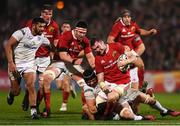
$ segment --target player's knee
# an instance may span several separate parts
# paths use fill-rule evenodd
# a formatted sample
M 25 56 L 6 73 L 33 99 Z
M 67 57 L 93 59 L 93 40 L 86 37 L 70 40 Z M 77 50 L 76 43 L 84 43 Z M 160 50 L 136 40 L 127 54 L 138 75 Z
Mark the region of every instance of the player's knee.
M 146 104 L 153 105 L 156 101 L 154 98 L 149 95 L 147 95 L 146 94 L 144 103 Z
M 149 96 L 148 103 L 146 103 L 150 105 L 150 106 L 155 104 L 156 102 L 156 100 L 152 97 Z
M 43 81 L 47 82 L 51 81 L 50 82 L 56 78 L 56 75 L 54 71 L 50 70 L 46 70 L 43 74 Z

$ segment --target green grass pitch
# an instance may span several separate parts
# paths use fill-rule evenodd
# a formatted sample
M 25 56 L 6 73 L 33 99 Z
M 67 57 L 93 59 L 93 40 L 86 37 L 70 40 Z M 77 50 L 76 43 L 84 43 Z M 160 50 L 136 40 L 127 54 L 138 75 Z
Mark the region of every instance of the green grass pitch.
M 146 105 L 141 105 L 141 114 L 151 114 L 156 116 L 156 120 L 154 121 L 127 121 L 123 120 L 117 121 L 97 121 L 81 120 L 81 106 L 80 93 L 78 93 L 78 95 L 76 99 L 69 98 L 68 108 L 68 112 L 60 112 L 59 110 L 61 103 L 62 99 L 61 92 L 56 90 L 54 91 L 53 89 L 51 97 L 51 117 L 49 118 L 41 118 L 38 120 L 32 120 L 30 117 L 30 111 L 23 111 L 21 107 L 21 103 L 23 98 L 24 92 L 21 92 L 20 96 L 16 97 L 14 102 L 13 105 L 9 106 L 6 101 L 7 92 L 3 91 L 0 91 L 0 125 L 180 125 L 180 116 L 178 117 L 172 117 L 168 116 L 164 117 L 161 117 L 158 112 Z M 157 99 L 165 106 L 169 108 L 175 109 L 180 111 L 180 94 L 156 94 L 156 99 Z M 42 110 L 44 105 L 42 103 L 41 107 L 41 111 Z

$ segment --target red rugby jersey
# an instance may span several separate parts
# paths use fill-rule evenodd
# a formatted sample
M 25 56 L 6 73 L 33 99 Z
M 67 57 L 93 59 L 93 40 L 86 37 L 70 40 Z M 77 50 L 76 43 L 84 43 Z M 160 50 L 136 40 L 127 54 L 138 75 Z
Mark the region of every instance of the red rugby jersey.
M 111 83 L 122 84 L 126 84 L 130 82 L 130 78 L 129 71 L 125 72 L 127 73 L 122 73 L 119 69 L 117 65 L 117 61 L 119 56 L 124 53 L 124 47 L 119 43 L 112 43 L 107 45 L 107 51 L 105 55 L 102 55 L 104 56 L 99 55 L 95 57 L 95 65 L 96 73 L 99 74 L 97 73 L 102 73 L 103 71 L 104 75 L 104 80 Z
M 136 37 L 138 33 L 139 35 L 140 30 L 139 26 L 134 22 L 131 21 L 131 24 L 128 26 L 127 26 L 123 23 L 122 19 L 120 20 L 114 24 L 109 35 L 109 36 L 113 36 L 114 37 L 116 42 L 120 42 L 121 44 L 126 45 L 130 47 L 130 49 L 133 49 L 138 46 L 143 42 L 141 39 L 141 37 L 139 41 L 136 41 Z

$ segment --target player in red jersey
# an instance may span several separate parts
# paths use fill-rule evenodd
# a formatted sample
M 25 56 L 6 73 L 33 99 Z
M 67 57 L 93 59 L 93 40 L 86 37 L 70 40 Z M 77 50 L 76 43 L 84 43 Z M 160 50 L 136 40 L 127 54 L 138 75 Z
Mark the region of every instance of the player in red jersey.
M 129 51 L 124 49 L 124 48 L 120 43 L 116 43 L 106 44 L 101 40 L 98 40 L 98 39 L 91 42 L 92 49 L 94 50 L 96 54 L 95 59 L 95 68 L 97 76 L 98 82 L 103 91 L 107 94 L 107 100 L 108 100 L 106 108 L 106 110 L 109 110 L 108 106 L 108 102 L 119 100 L 118 99 L 120 98 L 119 103 L 124 103 L 121 101 L 126 101 L 128 97 L 133 99 L 136 95 L 141 97 L 136 99 L 132 102 L 145 103 L 146 103 L 150 105 L 156 109 L 160 111 L 162 116 L 168 115 L 175 116 L 179 116 L 180 112 L 166 109 L 167 108 L 162 107 L 160 103 L 153 98 L 141 92 L 131 88 L 130 76 L 129 75 L 128 68 L 126 68 L 126 65 L 133 63 L 137 65 L 142 65 L 138 63 L 139 58 L 140 57 L 132 52 L 134 51 Z M 112 90 L 114 84 L 116 84 L 115 87 L 117 88 L 113 89 Z M 127 57 L 124 56 L 127 55 Z
M 54 44 L 55 42 L 56 44 L 58 40 L 59 28 L 58 23 L 56 22 L 52 19 L 53 15 L 53 8 L 52 6 L 48 4 L 44 4 L 41 9 L 41 17 L 45 20 L 46 24 L 45 28 L 43 32 L 43 33 L 49 40 L 51 44 L 51 47 L 45 46 L 42 45 L 37 51 L 36 54 L 36 58 L 37 74 L 38 72 L 40 79 L 42 74 L 46 69 L 47 67 L 50 63 L 50 53 L 52 48 L 53 50 Z M 26 91 L 23 101 L 22 106 L 22 107 L 25 112 L 28 108 L 28 102 L 29 102 L 27 98 L 28 98 L 28 91 Z M 27 22 L 27 26 L 30 27 L 32 27 L 32 20 L 31 20 Z M 42 96 L 39 90 L 37 96 L 37 97 L 41 99 L 42 97 Z
M 84 86 L 85 84 L 84 80 L 82 78 L 82 74 L 80 74 L 84 71 L 80 66 L 76 66 L 72 67 L 74 65 L 80 65 L 82 61 L 82 58 L 79 58 L 79 54 L 84 50 L 84 52 L 91 66 L 94 67 L 94 57 L 91 51 L 91 50 L 88 38 L 85 37 L 87 30 L 87 25 L 85 22 L 81 21 L 79 21 L 76 25 L 75 29 L 68 31 L 63 34 L 59 36 L 59 40 L 57 46 L 57 50 L 59 53 L 60 58 L 59 61 L 55 62 L 54 62 L 47 68 L 43 74 L 40 82 L 41 84 L 39 85 L 43 85 L 44 91 L 50 94 L 50 85 L 53 80 L 63 76 L 63 73 L 71 75 L 71 77 L 75 80 L 77 80 L 77 82 L 80 86 Z M 43 114 L 45 115 L 43 116 L 48 117 L 50 113 L 50 102 L 48 102 L 48 106 L 46 106 L 46 113 Z M 69 72 L 69 70 L 72 70 L 73 68 L 74 70 Z M 77 75 L 74 75 L 74 71 L 75 73 Z M 77 68 L 78 70 L 78 71 L 76 70 Z M 50 99 L 50 97 L 47 98 Z M 68 65 L 67 67 L 65 66 Z
M 63 111 L 67 111 L 67 104 L 70 92 L 70 90 L 73 97 L 74 99 L 76 95 L 76 94 L 75 90 L 71 84 L 70 83 L 71 81 L 69 76 L 63 73 L 64 75 L 63 74 L 62 78 L 57 78 L 56 80 L 56 84 L 57 88 L 62 90 L 62 96 L 63 98 L 61 108 L 58 110 Z M 66 21 L 62 23 L 61 28 L 61 34 L 59 36 L 63 35 L 65 32 L 70 31 L 71 31 L 71 26 L 69 22 L 67 21 Z M 55 53 L 55 54 L 53 58 L 53 62 L 61 60 L 60 59 L 58 53 Z
M 77 73 L 77 70 L 73 71 L 70 69 L 71 71 L 69 72 L 73 73 L 72 77 L 78 84 L 81 88 L 85 84 L 84 80 L 82 78 L 82 72 L 84 71 L 80 65 L 82 62 L 82 56 L 85 55 L 91 67 L 94 68 L 94 57 L 91 51 L 89 40 L 86 36 L 87 30 L 87 26 L 86 22 L 82 21 L 79 21 L 74 29 L 70 32 L 68 32 L 58 40 L 60 40 L 58 45 L 60 53 L 59 54 L 62 60 L 63 60 L 70 63 L 72 65 L 69 65 L 77 68 L 80 73 Z M 82 94 L 82 100 L 84 104 L 84 98 Z M 83 92 L 82 93 L 83 95 Z
M 145 47 L 139 35 L 145 36 L 148 35 L 153 35 L 157 33 L 157 31 L 156 29 L 152 29 L 148 30 L 142 29 L 134 22 L 131 19 L 131 12 L 128 10 L 126 9 L 121 12 L 121 18 L 118 19 L 113 26 L 111 31 L 108 37 L 107 41 L 108 43 L 119 42 L 124 45 L 128 46 L 131 49 L 135 50 L 135 51 L 138 55 L 142 55 L 145 49 Z M 139 85 L 139 87 L 141 87 L 144 79 L 144 64 L 142 60 L 141 61 L 143 67 L 138 69 Z M 138 88 L 138 83 L 136 83 L 135 86 L 135 88 Z M 136 77 L 136 74 L 135 75 Z

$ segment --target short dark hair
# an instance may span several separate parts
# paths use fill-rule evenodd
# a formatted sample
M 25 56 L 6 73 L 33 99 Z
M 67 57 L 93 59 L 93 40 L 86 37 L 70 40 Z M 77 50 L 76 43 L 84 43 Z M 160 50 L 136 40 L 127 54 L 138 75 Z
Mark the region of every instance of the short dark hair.
M 53 6 L 50 4 L 43 4 L 42 8 L 41 6 L 41 11 L 46 10 L 53 10 Z
M 131 11 L 127 9 L 123 9 L 121 12 L 121 17 L 125 17 L 123 16 L 127 15 L 131 16 Z
M 101 39 L 96 36 L 92 36 L 90 39 L 90 45 L 93 46 L 94 46 L 94 45 L 96 41 L 100 41 Z
M 96 75 L 93 69 L 91 68 L 87 69 L 83 72 L 83 77 L 85 81 L 88 81 L 94 78 L 96 78 Z
M 71 27 L 71 24 L 69 20 L 66 20 L 62 22 L 62 26 L 64 24 L 69 24 Z
M 44 19 L 39 17 L 37 17 L 32 20 L 32 24 L 43 23 L 45 23 Z
M 77 22 L 75 26 L 78 27 L 84 28 L 88 28 L 88 25 L 86 21 L 82 20 L 81 20 Z

